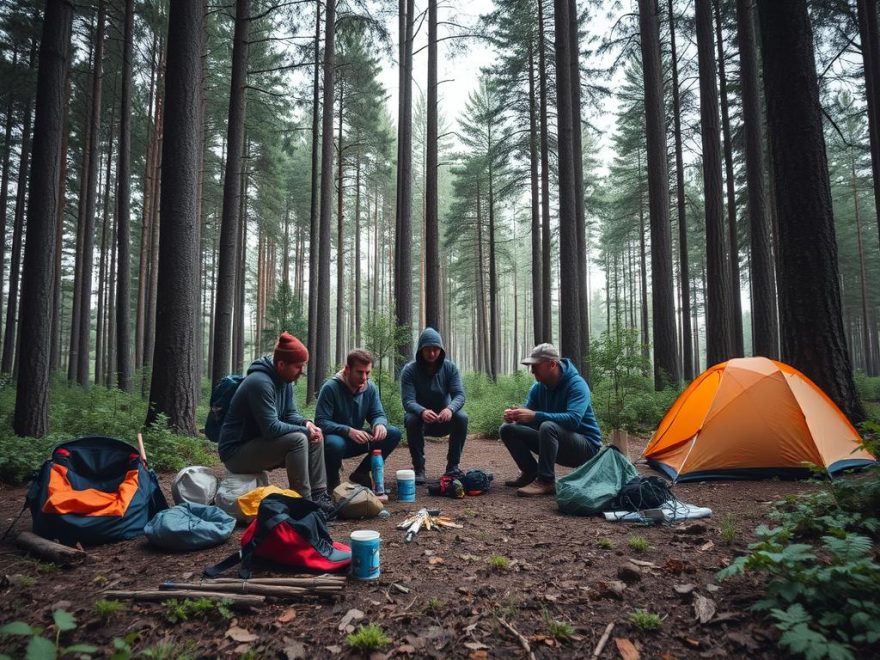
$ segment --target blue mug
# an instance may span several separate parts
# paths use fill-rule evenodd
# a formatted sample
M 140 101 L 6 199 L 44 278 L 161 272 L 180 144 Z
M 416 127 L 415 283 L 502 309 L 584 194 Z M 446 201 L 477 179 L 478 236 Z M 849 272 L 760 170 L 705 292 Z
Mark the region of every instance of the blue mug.
M 359 580 L 371 580 L 378 579 L 380 575 L 380 533 L 373 530 L 356 530 L 351 532 L 350 539 L 352 558 L 352 577 Z
M 396 471 L 397 485 L 397 500 L 403 502 L 415 502 L 416 498 L 415 471 L 410 469 L 402 469 Z

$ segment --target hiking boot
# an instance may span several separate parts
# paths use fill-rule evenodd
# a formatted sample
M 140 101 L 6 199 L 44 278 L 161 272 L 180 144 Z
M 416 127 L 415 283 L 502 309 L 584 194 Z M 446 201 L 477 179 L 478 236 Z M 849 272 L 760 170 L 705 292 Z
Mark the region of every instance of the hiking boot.
M 515 488 L 519 488 L 526 486 L 530 484 L 535 480 L 536 476 L 535 474 L 529 474 L 521 472 L 519 476 L 515 479 L 510 480 L 506 480 L 504 483 L 505 486 Z
M 538 479 L 535 479 L 532 483 L 526 486 L 519 488 L 516 492 L 517 495 L 523 497 L 532 497 L 548 495 L 556 495 L 555 482 L 545 482 Z
M 329 493 L 325 490 L 316 495 L 312 496 L 311 500 L 319 506 L 320 510 L 327 514 L 331 513 L 335 510 L 335 506 Z
M 414 468 L 415 478 L 415 485 L 424 485 L 426 482 L 426 477 L 425 468 L 424 467 L 420 468 Z
M 447 466 L 444 474 L 452 476 L 456 478 L 461 478 L 465 473 L 460 469 L 459 465 L 455 464 L 453 465 L 451 464 Z
M 371 476 L 369 472 L 364 472 L 354 471 L 349 476 L 349 481 L 355 484 L 364 486 L 368 488 L 372 489 L 373 486 Z

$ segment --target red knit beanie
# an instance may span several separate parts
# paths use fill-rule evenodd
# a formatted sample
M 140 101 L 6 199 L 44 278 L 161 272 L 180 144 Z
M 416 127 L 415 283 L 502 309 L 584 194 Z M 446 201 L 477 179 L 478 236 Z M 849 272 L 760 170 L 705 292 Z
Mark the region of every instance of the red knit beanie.
M 301 341 L 287 332 L 282 332 L 278 339 L 274 349 L 273 360 L 276 363 L 280 361 L 287 363 L 300 363 L 307 362 L 309 358 L 309 354 L 307 349 Z

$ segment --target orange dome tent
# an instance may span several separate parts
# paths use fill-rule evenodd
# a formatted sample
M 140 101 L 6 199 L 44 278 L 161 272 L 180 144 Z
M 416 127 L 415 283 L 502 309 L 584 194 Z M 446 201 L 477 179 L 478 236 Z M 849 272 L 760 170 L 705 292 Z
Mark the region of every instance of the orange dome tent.
M 800 477 L 809 475 L 808 464 L 824 467 L 830 477 L 842 470 L 867 466 L 876 462 L 868 452 L 859 447 L 861 440 L 856 430 L 840 410 L 823 391 L 799 371 L 788 365 L 761 357 L 734 359 L 711 367 L 696 378 L 678 398 L 662 420 L 644 452 L 649 465 L 676 481 L 691 481 L 716 478 L 749 479 L 768 477 Z

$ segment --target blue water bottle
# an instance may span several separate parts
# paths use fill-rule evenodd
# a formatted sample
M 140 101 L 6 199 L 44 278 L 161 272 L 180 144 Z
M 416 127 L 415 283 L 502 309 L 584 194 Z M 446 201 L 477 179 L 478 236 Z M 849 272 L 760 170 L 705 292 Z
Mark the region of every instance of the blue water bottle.
M 372 451 L 371 464 L 371 473 L 373 484 L 373 490 L 376 495 L 382 495 L 385 493 L 384 486 L 384 461 L 382 455 L 381 449 L 376 449 Z

